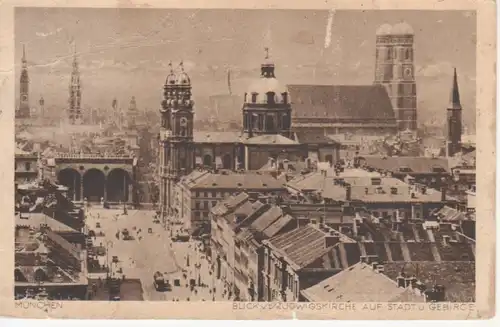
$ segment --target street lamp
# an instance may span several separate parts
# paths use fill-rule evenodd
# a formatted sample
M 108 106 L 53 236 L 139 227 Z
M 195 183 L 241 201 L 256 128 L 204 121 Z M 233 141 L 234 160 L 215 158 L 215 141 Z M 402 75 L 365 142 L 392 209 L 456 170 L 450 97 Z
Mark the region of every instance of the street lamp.
M 110 275 L 110 271 L 109 256 L 109 245 L 113 246 L 113 242 L 109 240 L 107 241 L 106 242 L 106 254 L 107 260 L 106 258 L 107 268 L 107 279 L 109 280 Z

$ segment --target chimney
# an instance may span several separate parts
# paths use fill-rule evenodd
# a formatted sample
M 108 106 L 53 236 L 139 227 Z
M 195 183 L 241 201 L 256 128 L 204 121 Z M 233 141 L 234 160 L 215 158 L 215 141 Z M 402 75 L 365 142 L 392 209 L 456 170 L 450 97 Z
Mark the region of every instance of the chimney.
M 448 235 L 443 235 L 442 237 L 443 243 L 442 241 L 443 245 L 444 246 L 449 246 L 450 240 L 451 237 Z
M 397 278 L 396 277 L 398 287 L 403 288 L 405 287 L 405 277 L 400 274 L 400 276 L 399 274 Z
M 404 279 L 405 283 L 405 287 L 413 287 L 414 283 L 417 281 L 416 277 L 412 276 L 413 277 L 408 277 Z
M 441 201 L 444 202 L 446 201 L 446 189 L 447 188 L 443 187 L 441 189 Z
M 347 184 L 346 187 L 346 201 L 351 201 L 352 195 L 351 185 Z
M 367 263 L 367 257 L 363 255 L 361 256 L 360 257 L 360 262 L 365 263 Z
M 423 283 L 415 278 L 415 282 L 412 285 L 412 287 L 415 292 L 415 294 L 420 295 L 422 295 L 424 292 L 426 287 L 425 286 Z
M 330 234 L 325 236 L 325 247 L 328 248 L 333 246 L 339 243 L 339 237 L 336 235 L 332 235 Z
M 307 217 L 300 217 L 297 219 L 298 227 L 302 227 L 308 225 L 310 221 Z
M 376 268 L 376 270 L 378 273 L 382 273 L 386 270 L 385 269 L 383 264 L 378 264 Z

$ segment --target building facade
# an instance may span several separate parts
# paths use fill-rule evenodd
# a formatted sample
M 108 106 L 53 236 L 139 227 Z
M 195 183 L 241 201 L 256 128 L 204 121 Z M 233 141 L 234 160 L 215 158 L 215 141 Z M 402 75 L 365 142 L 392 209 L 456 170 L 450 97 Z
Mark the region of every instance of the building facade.
M 380 84 L 385 87 L 390 98 L 399 130 L 417 130 L 417 110 L 416 87 L 414 72 L 414 33 L 412 28 L 406 23 L 402 22 L 393 26 L 386 24 L 382 25 L 377 31 L 376 41 L 375 84 Z

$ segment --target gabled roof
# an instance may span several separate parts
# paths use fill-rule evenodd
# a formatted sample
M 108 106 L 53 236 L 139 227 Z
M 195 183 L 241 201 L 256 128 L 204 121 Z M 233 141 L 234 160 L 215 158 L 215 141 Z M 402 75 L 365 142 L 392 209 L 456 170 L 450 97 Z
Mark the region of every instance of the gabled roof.
M 313 302 L 397 302 L 405 292 L 411 296 L 409 302 L 424 302 L 425 298 L 416 294 L 410 290 L 405 288 L 399 288 L 396 282 L 383 274 L 377 272 L 370 266 L 363 263 L 358 263 L 331 277 L 324 280 L 313 286 L 301 291 L 301 292 L 309 301 Z
M 338 144 L 338 142 L 327 136 L 321 133 L 307 132 L 297 132 L 295 133 L 296 139 L 296 141 L 300 143 L 301 144 Z
M 436 173 L 435 169 L 442 169 L 445 174 L 450 172 L 448 161 L 448 159 L 443 157 L 402 157 L 362 156 L 362 164 L 377 170 L 390 171 L 394 173 L 402 173 L 401 168 L 405 169 L 405 173 L 409 174 Z
M 293 140 L 278 134 L 267 134 L 265 135 L 261 135 L 250 138 L 246 140 L 245 144 L 254 145 L 295 145 L 299 144 L 299 143 Z
M 308 225 L 274 237 L 269 240 L 273 247 L 283 254 L 286 255 L 291 264 L 297 265 L 298 269 L 306 267 L 332 249 L 333 247 L 326 248 L 325 238 L 325 234 L 310 225 Z
M 296 118 L 321 118 L 345 120 L 353 119 L 368 120 L 376 120 L 390 122 L 395 120 L 393 108 L 389 97 L 383 85 L 288 85 L 289 92 L 293 108 L 292 115 Z
M 279 181 L 269 174 L 260 172 L 247 172 L 243 173 L 236 173 L 220 174 L 210 173 L 190 184 L 190 188 L 201 189 L 213 188 L 214 189 L 241 189 L 242 191 L 245 189 L 253 190 L 264 189 L 284 189 L 285 187 L 281 181 Z
M 193 138 L 195 143 L 235 143 L 242 142 L 245 138 L 240 132 L 232 131 L 219 132 L 207 131 L 193 131 Z

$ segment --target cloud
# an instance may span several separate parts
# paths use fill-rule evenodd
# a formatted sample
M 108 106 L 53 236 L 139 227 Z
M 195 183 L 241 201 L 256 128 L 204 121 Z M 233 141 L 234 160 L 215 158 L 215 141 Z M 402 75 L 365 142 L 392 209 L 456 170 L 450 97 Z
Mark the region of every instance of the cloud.
M 426 77 L 431 77 L 452 76 L 454 67 L 451 63 L 446 61 L 442 61 L 442 62 L 435 63 L 419 66 L 418 66 L 416 70 L 416 74 L 417 76 Z

